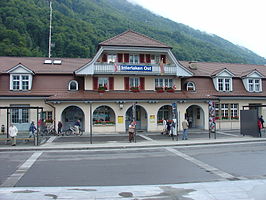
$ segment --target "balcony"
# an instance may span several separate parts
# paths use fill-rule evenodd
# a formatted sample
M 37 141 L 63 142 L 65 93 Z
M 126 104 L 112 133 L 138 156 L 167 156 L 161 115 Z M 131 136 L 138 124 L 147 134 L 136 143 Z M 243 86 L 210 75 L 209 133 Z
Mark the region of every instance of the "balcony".
M 177 66 L 175 65 L 171 65 L 165 64 L 164 67 L 164 73 L 161 73 L 161 70 L 159 65 L 157 64 L 150 65 L 140 64 L 134 65 L 136 64 L 117 64 L 117 66 L 114 65 L 116 64 L 99 63 L 95 63 L 94 66 L 94 74 L 129 74 L 144 75 L 142 74 L 149 75 L 162 75 L 160 74 L 169 75 L 176 75 L 177 71 Z

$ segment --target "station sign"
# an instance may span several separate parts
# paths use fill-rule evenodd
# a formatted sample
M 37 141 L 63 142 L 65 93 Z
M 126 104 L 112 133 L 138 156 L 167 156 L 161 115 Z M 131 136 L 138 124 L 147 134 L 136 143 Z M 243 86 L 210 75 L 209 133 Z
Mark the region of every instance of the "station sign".
M 120 65 L 120 71 L 145 71 L 152 72 L 152 66 L 140 65 Z

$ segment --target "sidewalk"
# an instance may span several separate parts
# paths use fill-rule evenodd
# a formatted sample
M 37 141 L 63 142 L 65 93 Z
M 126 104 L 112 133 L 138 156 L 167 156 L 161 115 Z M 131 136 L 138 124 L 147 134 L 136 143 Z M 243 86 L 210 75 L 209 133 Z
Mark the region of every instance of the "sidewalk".
M 82 186 L 64 187 L 26 187 L 0 188 L 0 200 L 47 200 L 54 199 L 61 200 L 59 199 L 84 200 L 94 200 L 98 199 L 109 200 L 116 200 L 120 199 L 127 200 L 172 200 L 176 199 L 183 200 L 265 200 L 266 194 L 266 180 L 242 180 L 240 181 L 225 181 L 215 182 L 193 183 L 182 184 L 150 185 L 119 186 L 96 186 L 86 187 Z
M 91 139 L 88 134 L 80 137 L 78 136 L 53 136 L 49 137 L 47 141 L 43 144 L 38 146 L 34 146 L 33 142 L 29 143 L 18 144 L 17 146 L 4 145 L 0 145 L 0 151 L 25 151 L 58 150 L 78 150 L 99 149 L 122 148 L 131 148 L 154 147 L 177 146 L 199 145 L 216 144 L 235 143 L 250 142 L 255 142 L 266 141 L 266 137 L 258 138 L 253 137 L 249 136 L 243 136 L 237 132 L 231 132 L 227 133 L 218 131 L 215 140 L 213 134 L 209 140 L 209 136 L 208 132 L 195 132 L 191 133 L 188 140 L 181 140 L 182 136 L 180 134 L 177 142 L 176 137 L 174 141 L 168 136 L 163 135 L 163 136 L 159 133 L 147 134 L 149 133 L 138 133 L 136 138 L 136 142 L 130 143 L 128 141 L 128 136 L 125 134 L 98 134 L 92 136 L 92 144 Z

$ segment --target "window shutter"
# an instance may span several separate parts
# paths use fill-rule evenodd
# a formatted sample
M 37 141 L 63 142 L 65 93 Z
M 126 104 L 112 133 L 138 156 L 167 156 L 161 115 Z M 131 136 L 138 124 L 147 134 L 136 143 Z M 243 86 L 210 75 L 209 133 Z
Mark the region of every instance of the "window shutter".
M 103 54 L 102 58 L 102 62 L 107 62 L 107 55 L 105 54 Z
M 121 63 L 123 62 L 123 54 L 119 53 L 117 54 L 118 60 L 118 62 Z
M 114 77 L 109 77 L 109 90 L 114 90 Z
M 144 54 L 140 54 L 139 57 L 140 55 L 140 63 L 144 63 Z
M 93 90 L 97 90 L 98 88 L 98 77 L 93 77 Z
M 125 90 L 129 90 L 129 77 L 124 77 L 124 86 Z
M 145 78 L 144 77 L 140 77 L 140 89 L 143 90 L 145 89 Z
M 165 65 L 166 61 L 166 55 L 161 55 L 161 59 L 163 59 L 163 62 Z
M 125 63 L 129 63 L 129 54 L 124 54 L 124 61 Z
M 146 54 L 146 63 L 151 63 L 151 59 L 150 54 Z

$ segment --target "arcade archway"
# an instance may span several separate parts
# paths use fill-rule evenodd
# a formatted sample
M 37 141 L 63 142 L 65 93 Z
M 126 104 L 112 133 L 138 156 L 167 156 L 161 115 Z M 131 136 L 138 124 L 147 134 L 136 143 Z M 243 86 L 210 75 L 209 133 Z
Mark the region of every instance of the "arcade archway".
M 85 130 L 84 123 L 84 113 L 81 108 L 80 108 L 76 106 L 70 106 L 66 108 L 65 108 L 63 112 L 62 113 L 61 117 L 63 125 L 63 130 L 67 129 L 72 126 L 74 126 L 74 123 L 78 120 L 80 120 L 81 125 L 81 129 Z

